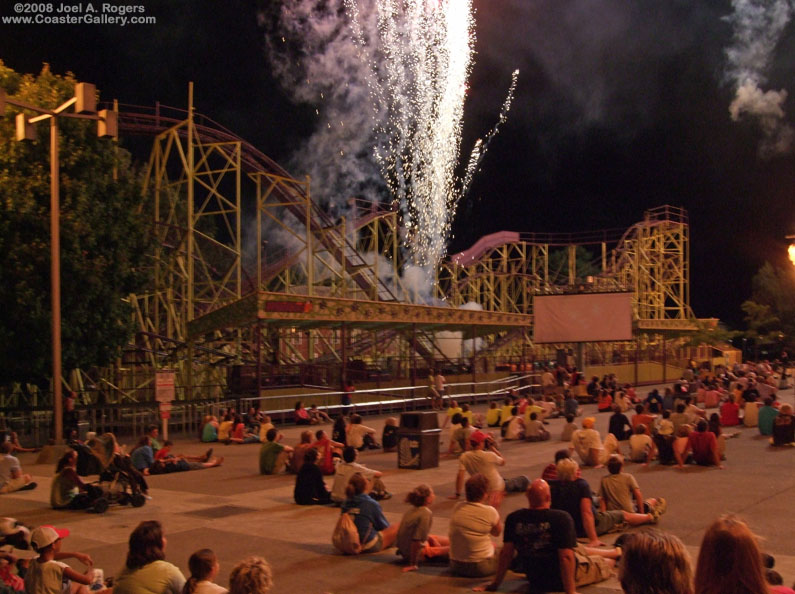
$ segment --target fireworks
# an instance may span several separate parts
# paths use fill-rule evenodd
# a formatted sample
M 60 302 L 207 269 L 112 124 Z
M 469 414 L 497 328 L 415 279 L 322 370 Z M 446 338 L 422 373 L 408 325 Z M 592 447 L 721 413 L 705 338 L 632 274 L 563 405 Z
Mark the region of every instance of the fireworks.
M 444 257 L 455 208 L 477 168 L 488 145 L 509 110 L 516 82 L 516 72 L 498 124 L 484 142 L 477 141 L 464 181 L 456 180 L 455 169 L 459 160 L 465 95 L 471 68 L 475 36 L 471 0 L 376 0 L 375 33 L 363 26 L 355 0 L 345 0 L 346 9 L 351 17 L 355 41 L 361 49 L 377 44 L 379 59 L 370 62 L 369 92 L 377 113 L 384 114 L 374 125 L 379 140 L 373 152 L 388 188 L 403 213 L 409 264 L 422 268 L 431 277 L 439 261 Z M 361 51 L 363 56 L 374 53 Z

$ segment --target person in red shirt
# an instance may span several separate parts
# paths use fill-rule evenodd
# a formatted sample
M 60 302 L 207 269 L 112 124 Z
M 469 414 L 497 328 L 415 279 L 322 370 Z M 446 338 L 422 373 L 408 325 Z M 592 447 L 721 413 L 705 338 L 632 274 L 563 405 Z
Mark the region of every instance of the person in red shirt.
M 707 431 L 708 425 L 706 420 L 700 419 L 696 426 L 696 431 L 690 433 L 687 444 L 682 452 L 676 452 L 677 461 L 680 469 L 684 467 L 684 461 L 687 457 L 688 452 L 692 452 L 693 459 L 697 464 L 707 466 L 714 465 L 721 469 L 724 467 L 721 463 L 716 437 L 714 433 Z
M 736 426 L 740 424 L 739 413 L 739 406 L 730 396 L 720 405 L 720 422 L 721 426 Z
M 637 404 L 635 407 L 636 414 L 631 417 L 631 425 L 634 434 L 635 429 L 640 425 L 644 425 L 646 429 L 645 434 L 651 435 L 650 427 L 653 427 L 656 416 L 644 413 L 644 408 L 642 404 Z

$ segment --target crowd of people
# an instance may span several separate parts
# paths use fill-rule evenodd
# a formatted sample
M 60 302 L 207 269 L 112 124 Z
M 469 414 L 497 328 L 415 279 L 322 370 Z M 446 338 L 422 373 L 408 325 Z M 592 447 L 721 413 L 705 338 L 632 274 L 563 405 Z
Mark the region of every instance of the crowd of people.
M 381 472 L 365 465 L 359 455 L 369 449 L 396 448 L 396 419 L 390 419 L 379 438 L 358 414 L 334 418 L 296 402 L 295 424 L 314 426 L 301 432 L 298 444 L 289 445 L 267 416 L 252 408 L 245 416 L 229 411 L 220 422 L 209 416 L 202 427 L 201 440 L 240 444 L 259 443 L 259 471 L 264 475 L 295 473 L 294 498 L 297 505 L 333 505 L 348 522 L 337 522 L 332 540 L 345 554 L 373 554 L 395 547 L 406 572 L 416 571 L 425 563 L 444 563 L 455 576 L 490 579 L 473 589 L 491 591 L 499 589 L 509 571 L 526 576 L 533 591 L 563 591 L 569 593 L 617 574 L 623 590 L 630 594 L 792 593 L 769 565 L 749 527 L 737 516 L 721 516 L 706 530 L 694 570 L 680 539 L 655 528 L 630 529 L 659 523 L 668 506 L 665 497 L 644 497 L 637 479 L 627 471 L 626 463 L 723 466 L 732 426 L 754 427 L 776 447 L 794 443 L 792 406 L 778 402 L 773 370 L 761 365 L 690 372 L 661 393 L 653 389 L 642 399 L 632 387 L 610 378 L 592 378 L 588 386 L 576 370 L 568 375 L 578 383 L 557 391 L 545 373 L 542 396 L 534 398 L 524 391 L 510 391 L 480 414 L 448 397 L 442 425 L 449 433 L 447 456 L 456 458 L 458 466 L 452 498 L 455 502 L 446 534 L 432 533 L 435 492 L 427 483 L 415 486 L 404 498 L 409 507 L 399 522 L 389 523 L 379 502 L 390 497 Z M 272 582 L 270 567 L 262 558 L 248 558 L 233 569 L 228 590 L 213 583 L 218 574 L 218 560 L 210 549 L 197 550 L 189 559 L 190 578 L 165 560 L 166 538 L 158 521 L 143 522 L 130 534 L 128 560 L 112 582 L 113 591 L 167 593 L 267 592 Z M 29 531 L 27 542 L 0 553 L 18 569 L 0 576 L 21 579 L 11 591 L 49 592 L 43 581 L 71 581 L 73 593 L 96 581 L 88 555 L 62 552 L 61 542 L 69 533 L 47 525 Z M 212 458 L 212 448 L 202 456 L 174 455 L 170 441 L 159 442 L 157 428 L 150 426 L 127 457 L 145 487 L 148 474 L 215 467 L 224 460 Z M 550 441 L 549 419 L 564 417 L 560 439 L 565 445 L 538 478 L 501 475 L 506 459 L 500 448 L 502 441 Z M 90 498 L 90 487 L 78 474 L 76 449 L 58 461 L 51 499 L 54 508 L 82 508 Z M 7 440 L 0 448 L 0 469 L 9 468 L 0 493 L 36 486 L 11 460 L 14 446 Z M 583 416 L 575 391 L 592 395 L 598 410 L 610 414 L 606 434 L 597 432 L 595 416 Z M 525 493 L 528 505 L 501 518 L 500 509 L 506 493 Z M 583 478 L 575 454 L 583 466 L 607 469 L 595 489 Z M 86 572 L 78 573 L 60 560 L 71 557 L 86 565 Z M 622 533 L 610 547 L 601 537 Z M 319 425 L 333 423 L 329 433 Z

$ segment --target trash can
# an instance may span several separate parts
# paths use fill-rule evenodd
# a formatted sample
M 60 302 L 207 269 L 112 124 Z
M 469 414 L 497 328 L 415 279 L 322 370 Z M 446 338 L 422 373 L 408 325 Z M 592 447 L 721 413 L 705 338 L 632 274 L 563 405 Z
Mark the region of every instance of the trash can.
M 398 430 L 398 468 L 420 469 L 439 467 L 439 452 L 441 431 L 438 427 L 437 413 L 430 411 L 402 413 Z

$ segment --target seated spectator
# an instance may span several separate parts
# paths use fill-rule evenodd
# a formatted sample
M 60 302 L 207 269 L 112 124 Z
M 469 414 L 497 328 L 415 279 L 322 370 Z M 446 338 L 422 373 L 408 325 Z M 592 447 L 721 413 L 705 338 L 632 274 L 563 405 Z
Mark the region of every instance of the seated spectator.
M 664 407 L 664 402 L 657 389 L 653 389 L 647 396 L 644 402 L 646 410 L 652 414 L 661 413 Z M 653 404 L 656 404 L 656 407 L 653 407 Z M 652 408 L 656 408 L 656 410 L 652 410 Z
M 716 385 L 710 385 L 705 392 L 704 397 L 704 402 L 705 408 L 714 408 L 718 407 L 720 402 L 721 394 Z
M 608 429 L 608 433 L 613 434 L 618 441 L 623 441 L 629 438 L 631 434 L 632 426 L 621 408 L 618 404 L 614 404 L 613 409 L 613 413 L 609 420 Z
M 515 398 L 511 395 L 509 395 L 504 399 L 500 414 L 501 424 L 501 428 L 505 423 L 512 415 L 512 410 L 515 405 Z
M 574 421 L 575 416 L 569 412 L 565 417 L 566 422 L 562 430 L 560 440 L 566 442 L 570 442 L 572 438 L 574 432 L 579 429 L 578 425 Z
M 6 435 L 2 435 L 6 432 L 0 432 L 0 443 L 7 442 L 11 443 L 13 447 L 11 454 L 18 453 L 31 453 L 40 451 L 40 448 L 26 448 L 21 445 L 18 435 L 16 431 L 9 431 Z M 78 441 L 76 430 L 73 429 L 74 435 L 74 440 Z M 69 437 L 72 437 L 71 433 Z
M 578 545 L 572 517 L 565 512 L 551 508 L 550 486 L 542 479 L 535 479 L 527 491 L 529 508 L 519 509 L 508 515 L 505 522 L 504 545 L 500 553 L 497 572 L 490 583 L 474 588 L 477 591 L 496 591 L 509 568 L 526 575 L 532 591 L 565 591 L 574 594 L 576 586 L 583 586 L 605 580 L 611 576 L 615 560 L 621 554 L 615 549 L 608 551 Z
M 724 594 L 728 593 L 759 594 L 768 594 L 769 590 L 767 586 L 762 565 L 762 556 L 756 538 L 745 523 L 736 516 L 726 515 L 719 518 L 709 527 L 703 537 L 696 566 L 694 585 L 695 594 Z
M 263 415 L 260 424 L 259 435 L 259 439 L 261 443 L 265 443 L 267 433 L 270 429 L 275 427 L 271 421 L 271 418 L 267 415 Z
M 297 504 L 302 505 L 326 504 L 331 502 L 331 494 L 326 487 L 323 479 L 323 475 L 317 464 L 319 455 L 317 449 L 311 448 L 306 451 L 303 457 L 303 462 L 301 467 L 298 472 L 294 489 L 294 499 Z
M 317 405 L 314 403 L 310 405 L 309 414 L 312 424 L 327 423 L 333 422 L 329 415 L 325 412 L 318 409 Z
M 623 471 L 625 466 L 620 455 L 612 455 L 608 461 L 607 467 L 610 474 L 602 478 L 600 485 L 600 511 L 621 510 L 634 513 L 649 513 L 655 515 L 657 519 L 664 513 L 668 505 L 664 498 L 654 498 L 644 499 L 642 493 L 634 476 Z
M 572 516 L 578 538 L 588 538 L 590 546 L 599 546 L 603 544 L 597 536 L 622 529 L 627 525 L 632 526 L 658 522 L 659 514 L 647 513 L 633 513 L 620 510 L 608 511 L 595 511 L 592 500 L 590 487 L 585 479 L 577 478 L 578 466 L 574 459 L 563 459 L 557 463 L 558 480 L 548 482 L 551 490 L 551 508 L 568 512 Z
M 462 418 L 467 418 L 471 427 L 474 422 L 474 414 L 470 407 L 468 403 L 463 403 L 461 406 L 461 412 Z
M 653 440 L 648 433 L 646 426 L 642 424 L 638 424 L 634 429 L 635 433 L 629 438 L 630 456 L 630 461 L 638 463 L 643 463 L 644 466 L 649 464 L 656 454 L 656 448 Z
M 638 404 L 635 407 L 635 414 L 632 416 L 631 423 L 633 433 L 638 425 L 645 425 L 647 435 L 651 435 L 651 430 L 654 426 L 655 416 L 645 413 L 642 405 Z
M 347 430 L 348 426 L 347 417 L 343 415 L 338 415 L 334 422 L 332 429 L 331 440 L 338 443 L 342 443 L 343 445 L 347 445 Z
M 454 399 L 450 399 L 448 405 L 443 423 L 441 428 L 444 429 L 451 422 L 454 415 L 462 413 L 463 409 L 459 407 L 457 403 Z
M 387 499 L 391 497 L 381 479 L 382 475 L 380 471 L 373 470 L 363 465 L 356 462 L 358 455 L 358 451 L 351 446 L 346 446 L 343 450 L 342 462 L 338 463 L 335 470 L 334 480 L 331 492 L 331 498 L 333 502 L 342 503 L 346 499 L 345 489 L 352 475 L 358 473 L 362 475 L 365 479 L 372 482 L 372 489 L 371 496 L 380 499 Z
M 501 426 L 500 419 L 500 410 L 497 406 L 497 402 L 493 401 L 490 404 L 486 414 L 486 423 L 488 427 L 497 427 Z
M 554 462 L 547 465 L 542 471 L 540 478 L 542 478 L 548 482 L 553 480 L 557 480 L 557 463 L 563 459 L 571 458 L 571 450 L 567 449 L 562 449 L 555 452 L 554 458 Z M 581 472 L 578 466 L 576 478 L 581 478 Z
M 218 440 L 218 422 L 215 416 L 211 415 L 206 415 L 203 422 L 201 438 L 201 442 L 214 442 Z
M 183 589 L 182 594 L 227 594 L 228 590 L 214 583 L 220 569 L 220 565 L 214 552 L 209 549 L 200 549 L 189 556 L 188 565 L 191 575 L 187 580 Z
M 244 422 L 242 416 L 235 412 L 233 419 L 233 425 L 228 439 L 226 443 L 234 443 L 239 444 L 256 443 L 260 442 L 258 434 L 251 431 Z
M 758 423 L 759 411 L 759 405 L 755 400 L 750 402 L 745 402 L 743 408 L 743 425 L 746 427 L 756 427 Z
M 346 498 L 342 505 L 342 513 L 350 512 L 354 523 L 357 529 L 361 546 L 361 554 L 376 553 L 394 545 L 399 528 L 399 524 L 390 525 L 384 516 L 380 504 L 366 493 L 368 482 L 362 474 L 356 472 L 350 478 L 345 490 Z
M 93 499 L 88 493 L 91 486 L 83 482 L 77 472 L 77 460 L 78 456 L 76 451 L 70 450 L 61 457 L 56 466 L 56 474 L 51 486 L 50 504 L 53 509 L 87 509 L 92 505 Z
M 403 515 L 396 539 L 396 545 L 399 553 L 407 563 L 404 572 L 417 570 L 419 561 L 431 559 L 448 559 L 450 541 L 448 537 L 429 534 L 432 522 L 432 513 L 429 507 L 434 501 L 434 493 L 430 486 L 422 484 L 412 490 L 406 497 L 406 502 L 411 504 L 412 508 Z
M 159 521 L 144 521 L 139 524 L 131 534 L 129 538 L 129 549 L 125 565 L 120 574 L 116 576 L 113 589 L 113 594 L 140 594 L 144 591 L 148 594 L 181 594 L 186 581 L 184 576 L 178 568 L 165 560 L 166 539 L 163 533 L 162 526 Z
M 347 444 L 361 451 L 365 449 L 378 449 L 381 447 L 376 441 L 374 437 L 376 430 L 362 424 L 362 419 L 360 415 L 356 414 L 351 416 L 351 422 L 347 429 Z
M 308 411 L 304 407 L 302 402 L 298 401 L 295 405 L 293 416 L 294 422 L 297 425 L 308 425 L 313 423 Z
M 150 470 L 154 463 L 154 453 L 151 444 L 151 438 L 147 435 L 143 435 L 136 444 L 130 454 L 131 462 L 134 468 L 144 475 L 150 475 Z
M 511 414 L 506 421 L 502 423 L 502 437 L 506 440 L 519 440 L 524 438 L 525 432 L 524 420 L 518 416 L 518 409 L 515 405 L 511 410 Z
M 727 397 L 719 407 L 720 415 L 720 424 L 725 427 L 730 426 L 736 426 L 740 424 L 739 413 L 739 406 L 731 397 Z
M 169 440 L 164 440 L 162 448 L 155 453 L 155 460 L 150 470 L 151 474 L 167 473 L 180 471 L 195 470 L 220 466 L 224 460 L 223 456 L 218 458 L 212 457 L 213 448 L 208 449 L 204 456 L 187 456 L 183 454 L 173 455 L 171 451 L 174 443 Z
M 546 441 L 550 439 L 550 433 L 544 428 L 543 423 L 537 416 L 535 412 L 530 413 L 530 419 L 526 426 L 525 439 L 532 442 L 537 441 Z
M 152 449 L 153 453 L 158 451 L 163 446 L 159 439 L 159 430 L 158 426 L 154 424 L 146 425 L 145 431 L 145 435 L 149 437 L 149 444 Z
M 564 394 L 563 409 L 563 414 L 570 414 L 575 417 L 579 416 L 581 412 L 578 401 L 575 397 L 570 390 L 565 390 Z
M 308 430 L 303 430 L 300 435 L 300 443 L 294 448 L 289 468 L 291 472 L 297 474 L 303 465 L 305 454 L 311 449 L 313 449 L 312 440 L 312 432 Z
M 284 471 L 289 464 L 293 448 L 279 443 L 283 437 L 275 428 L 270 428 L 266 435 L 266 440 L 261 447 L 259 457 L 259 468 L 260 474 L 278 474 Z
M 765 399 L 764 404 L 758 411 L 758 424 L 760 435 L 772 436 L 774 424 L 775 419 L 779 413 L 779 410 L 775 407 L 773 398 L 769 397 Z
M 792 445 L 795 440 L 795 421 L 793 417 L 793 410 L 791 405 L 787 404 L 783 404 L 780 408 L 779 413 L 774 420 L 772 444 L 776 446 Z
M 233 418 L 231 412 L 227 411 L 227 412 L 222 418 L 217 430 L 217 435 L 218 441 L 222 442 L 226 442 L 230 437 L 233 426 Z
M 46 525 L 34 529 L 31 534 L 31 545 L 38 554 L 37 558 L 31 560 L 25 577 L 25 593 L 30 594 L 46 594 L 65 591 L 74 594 L 88 594 L 89 590 L 85 586 L 91 583 L 94 574 L 94 570 L 90 558 L 86 556 L 88 560 L 86 572 L 81 575 L 66 564 L 55 559 L 61 551 L 62 540 L 69 536 L 69 530 L 63 529 L 57 529 L 52 526 Z M 83 587 L 76 585 L 81 583 Z
M 618 577 L 625 594 L 693 594 L 692 583 L 692 571 L 689 555 L 683 543 L 675 536 L 655 530 L 648 530 L 627 535 L 622 548 L 622 554 Z
M 451 433 L 450 441 L 447 453 L 450 456 L 457 455 L 469 449 L 469 436 L 476 430 L 470 425 L 468 417 L 460 417 L 457 413 L 453 418 L 452 426 L 456 428 Z
M 396 417 L 388 417 L 385 421 L 385 423 L 382 434 L 382 440 L 381 442 L 384 452 L 393 452 L 397 451 L 398 439 L 398 423 Z
M 267 594 L 273 586 L 273 581 L 271 567 L 264 558 L 256 556 L 249 556 L 232 568 L 229 579 L 229 594 Z
M 674 434 L 677 434 L 680 427 L 682 426 L 691 424 L 691 416 L 686 413 L 686 403 L 681 402 L 676 405 L 676 412 L 671 413 L 670 420 L 673 424 Z
M 340 459 L 342 455 L 342 449 L 345 447 L 343 443 L 337 442 L 330 439 L 324 430 L 319 430 L 315 432 L 316 441 L 312 444 L 312 448 L 316 448 L 319 452 L 319 461 L 318 465 L 321 471 L 325 475 L 330 475 L 334 474 L 334 469 L 335 459 Z
M 706 420 L 700 419 L 696 426 L 696 430 L 689 434 L 687 443 L 682 451 L 675 452 L 679 468 L 683 468 L 688 453 L 692 451 L 692 459 L 696 464 L 708 466 L 714 465 L 721 469 L 723 468 L 718 450 L 717 441 L 715 435 L 707 430 L 708 424 Z
M 612 410 L 613 402 L 613 398 L 607 390 L 601 389 L 597 397 L 597 408 L 598 412 L 609 412 Z
M 0 444 L 0 494 L 5 494 L 23 490 L 31 490 L 36 488 L 37 483 L 33 482 L 31 475 L 22 473 L 21 466 L 18 459 L 10 453 L 14 450 L 14 446 L 11 442 L 7 441 Z
M 612 434 L 608 434 L 603 445 L 599 433 L 594 429 L 595 417 L 585 417 L 582 422 L 583 428 L 574 432 L 572 436 L 571 447 L 580 457 L 584 465 L 589 466 L 599 467 L 603 466 L 609 456 L 619 450 L 617 439 Z
M 484 577 L 495 573 L 497 566 L 496 550 L 490 536 L 499 536 L 502 531 L 502 524 L 499 513 L 496 509 L 486 503 L 489 491 L 489 482 L 482 474 L 476 474 L 468 478 L 465 484 L 466 501 L 457 503 L 453 509 L 449 524 L 450 556 L 450 569 L 453 575 L 465 577 Z
M 262 421 L 262 413 L 258 409 L 258 405 L 256 406 L 250 406 L 248 411 L 245 416 L 244 422 L 245 422 L 246 431 L 258 435 Z

